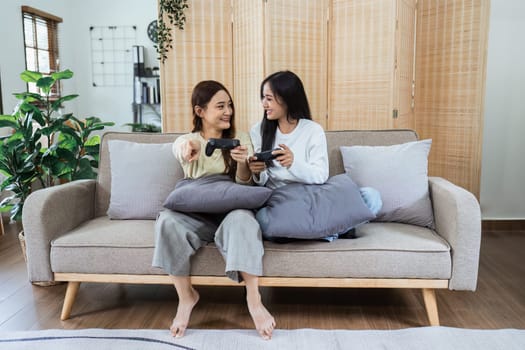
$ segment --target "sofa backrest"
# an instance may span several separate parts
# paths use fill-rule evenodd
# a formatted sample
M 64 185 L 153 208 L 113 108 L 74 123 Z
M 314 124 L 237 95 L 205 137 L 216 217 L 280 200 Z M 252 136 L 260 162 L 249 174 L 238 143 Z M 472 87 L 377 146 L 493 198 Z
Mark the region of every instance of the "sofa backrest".
M 336 131 L 328 131 L 326 132 L 329 161 L 329 175 L 331 176 L 343 173 L 344 169 L 342 158 L 340 151 L 340 146 L 353 146 L 357 145 L 376 146 L 385 146 L 399 144 L 418 140 L 417 134 L 413 130 L 401 129 L 395 129 L 393 130 L 358 130 Z
M 345 172 L 339 148 L 341 146 L 368 145 L 369 146 L 382 146 L 398 144 L 418 140 L 417 134 L 411 130 L 398 130 L 383 130 L 371 131 L 363 130 L 341 131 L 326 131 L 329 158 L 330 176 Z M 173 133 L 142 133 L 120 132 L 108 132 L 103 135 L 100 148 L 100 157 L 97 184 L 96 193 L 96 205 L 95 210 L 96 216 L 101 216 L 105 215 L 109 207 L 110 194 L 111 190 L 111 173 L 108 146 L 108 141 L 113 140 L 121 140 L 140 143 L 171 143 L 181 134 Z

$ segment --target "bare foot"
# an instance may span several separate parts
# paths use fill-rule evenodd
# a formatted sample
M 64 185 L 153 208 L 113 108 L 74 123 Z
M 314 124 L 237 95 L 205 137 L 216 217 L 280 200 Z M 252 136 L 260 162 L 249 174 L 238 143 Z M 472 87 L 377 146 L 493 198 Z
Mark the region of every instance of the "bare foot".
M 192 296 L 188 299 L 179 299 L 176 316 L 173 320 L 170 330 L 173 336 L 178 338 L 183 336 L 189 322 L 192 310 L 197 303 L 199 299 L 199 295 L 197 291 L 192 288 Z
M 247 296 L 247 302 L 249 311 L 258 332 L 263 339 L 267 340 L 271 339 L 273 330 L 275 326 L 275 321 L 273 317 L 264 306 L 261 301 L 260 295 L 251 297 Z

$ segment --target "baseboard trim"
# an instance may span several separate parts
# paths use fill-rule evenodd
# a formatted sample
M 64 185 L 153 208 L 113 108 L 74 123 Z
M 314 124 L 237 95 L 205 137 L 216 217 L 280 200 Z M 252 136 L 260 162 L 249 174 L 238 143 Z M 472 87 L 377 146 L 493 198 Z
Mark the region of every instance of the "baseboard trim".
M 482 220 L 482 232 L 493 231 L 525 231 L 525 220 Z

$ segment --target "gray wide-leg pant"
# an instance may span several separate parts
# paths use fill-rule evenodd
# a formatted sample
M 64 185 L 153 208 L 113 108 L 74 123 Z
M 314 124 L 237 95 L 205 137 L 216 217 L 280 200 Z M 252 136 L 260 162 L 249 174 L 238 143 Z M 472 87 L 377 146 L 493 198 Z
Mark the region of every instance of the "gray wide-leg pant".
M 161 268 L 169 274 L 176 276 L 190 276 L 190 259 L 199 248 L 209 242 L 215 242 L 226 263 L 226 275 L 233 280 L 238 282 L 242 281 L 239 271 L 258 276 L 262 275 L 262 259 L 264 252 L 260 227 L 254 216 L 253 211 L 238 209 L 230 212 L 220 221 L 212 216 L 198 216 L 167 210 L 161 211 L 157 219 L 155 227 L 155 247 L 152 265 Z

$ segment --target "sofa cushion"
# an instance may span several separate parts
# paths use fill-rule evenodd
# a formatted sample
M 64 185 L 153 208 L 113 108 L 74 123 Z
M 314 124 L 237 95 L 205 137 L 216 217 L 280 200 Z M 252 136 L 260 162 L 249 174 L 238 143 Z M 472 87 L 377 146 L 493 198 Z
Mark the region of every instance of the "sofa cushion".
M 178 182 L 175 188 L 168 196 L 163 206 L 172 210 L 183 212 L 225 213 L 235 209 L 257 209 L 264 205 L 272 193 L 271 189 L 264 187 L 238 184 L 232 181 L 228 175 L 212 175 L 194 179 L 185 179 Z
M 350 239 L 339 239 L 329 243 L 311 240 L 282 244 L 270 242 L 265 242 L 264 269 L 265 276 L 331 277 L 338 278 L 409 278 L 448 279 L 451 275 L 451 263 L 450 248 L 447 242 L 430 229 L 419 226 L 395 223 L 374 223 L 363 224 L 356 229 L 356 238 Z
M 340 147 L 345 170 L 360 187 L 373 187 L 380 192 L 383 205 L 375 220 L 380 221 L 405 223 L 428 227 L 433 227 L 433 216 L 428 187 L 428 156 L 431 145 L 431 139 L 389 146 L 362 146 Z
M 172 143 L 154 144 L 146 144 L 117 140 L 108 141 L 111 173 L 111 192 L 109 208 L 107 214 L 112 219 L 155 219 L 159 211 L 163 209 L 162 204 L 179 179 L 183 177 L 182 168 L 172 153 Z
M 355 239 L 339 239 L 330 243 L 312 240 L 281 244 L 264 241 L 265 253 L 263 260 L 264 276 L 299 277 L 398 278 L 450 278 L 451 272 L 450 246 L 432 230 L 418 226 L 393 223 L 369 223 L 357 227 Z M 154 220 L 111 220 L 106 216 L 88 221 L 64 235 L 51 242 L 51 267 L 54 272 L 100 273 L 121 274 L 165 274 L 162 269 L 151 267 L 154 247 Z M 217 276 L 224 276 L 224 260 L 214 244 L 210 243 L 200 249 L 192 259 L 192 275 Z
M 141 274 L 163 274 L 162 270 L 151 266 L 154 246 L 154 232 L 155 220 L 112 220 L 107 216 L 102 216 L 85 222 L 75 229 L 51 242 L 51 268 L 53 272 L 104 273 Z
M 362 198 L 358 187 L 346 173 L 329 178 L 325 184 L 319 185 L 294 183 L 275 189 L 266 205 L 257 212 L 256 217 L 260 225 L 265 238 L 280 238 L 317 239 L 344 233 L 353 228 L 374 218 L 374 214 L 369 210 Z

